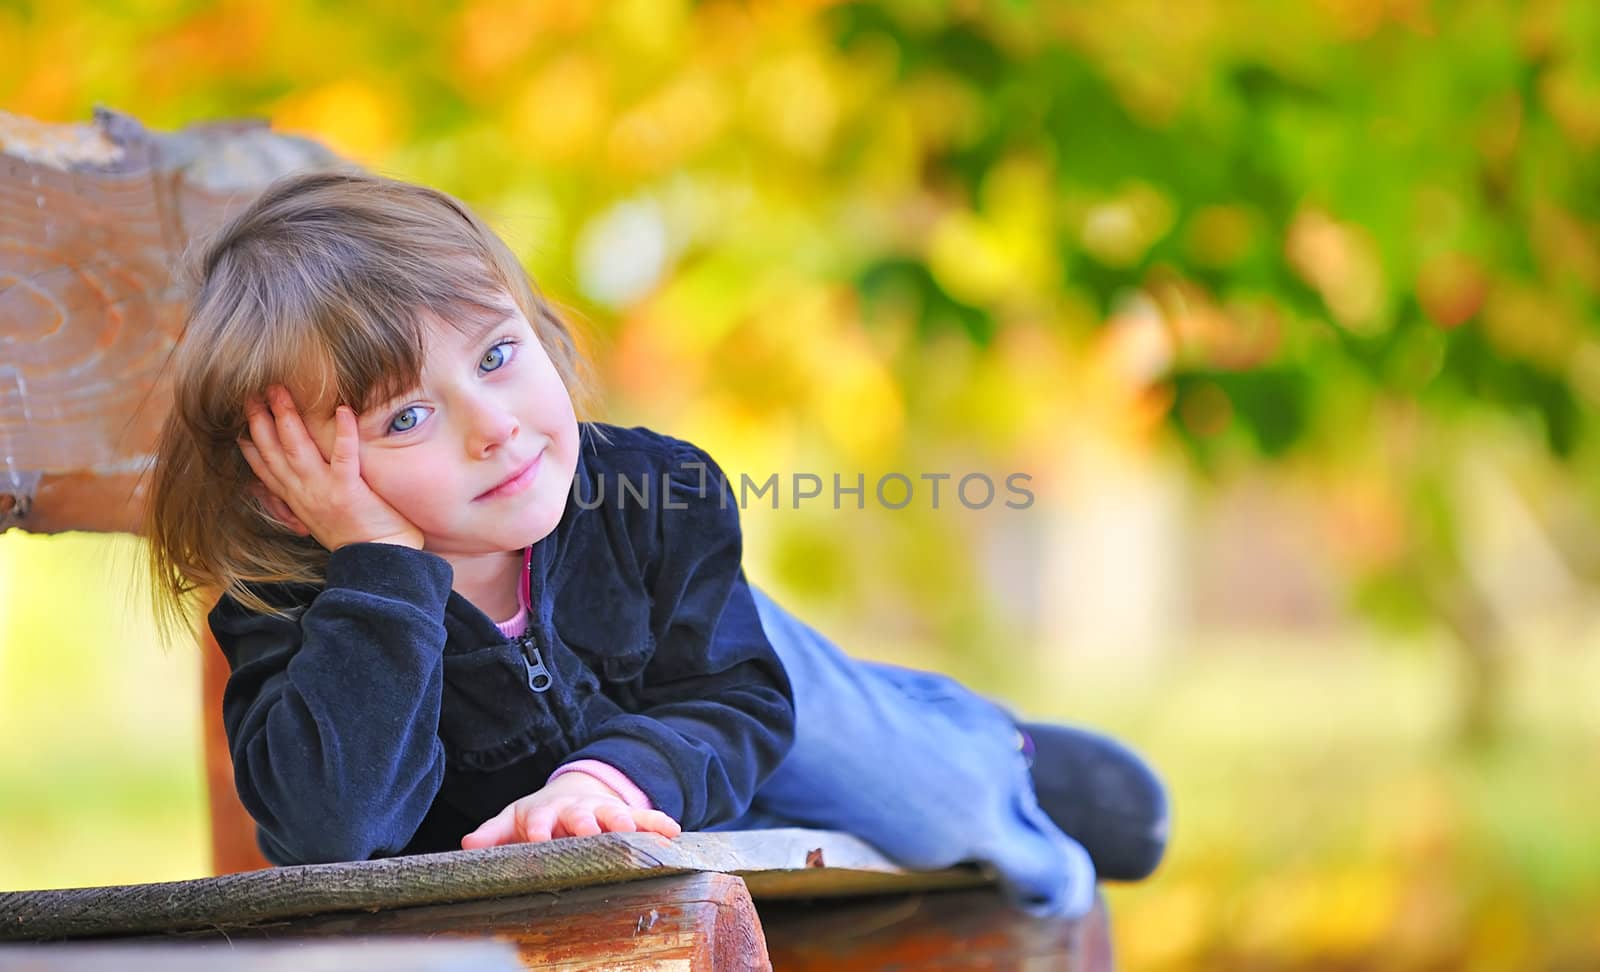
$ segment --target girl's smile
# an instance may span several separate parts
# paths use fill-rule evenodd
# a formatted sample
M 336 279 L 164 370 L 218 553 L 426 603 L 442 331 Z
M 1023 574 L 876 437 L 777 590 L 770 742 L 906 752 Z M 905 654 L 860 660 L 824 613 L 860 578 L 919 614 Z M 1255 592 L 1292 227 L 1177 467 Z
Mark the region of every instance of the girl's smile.
M 475 502 L 515 496 L 523 492 L 536 481 L 545 449 L 503 481 L 475 498 Z

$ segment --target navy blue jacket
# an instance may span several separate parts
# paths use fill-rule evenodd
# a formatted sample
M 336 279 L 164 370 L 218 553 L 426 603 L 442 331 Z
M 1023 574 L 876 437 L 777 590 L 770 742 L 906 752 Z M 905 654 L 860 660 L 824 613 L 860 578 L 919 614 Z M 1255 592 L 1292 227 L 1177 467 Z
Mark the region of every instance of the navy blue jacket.
M 758 784 L 775 769 L 793 741 L 794 709 L 789 683 L 762 627 L 744 574 L 737 502 L 719 467 L 698 447 L 648 430 L 582 422 L 575 484 L 558 528 L 532 547 L 529 634 L 509 641 L 485 614 L 453 590 L 450 564 L 433 554 L 391 544 L 352 544 L 330 555 L 325 586 L 267 585 L 256 589 L 293 619 L 252 613 L 225 596 L 208 618 L 231 669 L 222 705 L 241 800 L 256 821 L 262 851 L 275 863 L 310 863 L 459 849 L 460 838 L 513 801 L 539 789 L 558 765 L 588 757 L 620 769 L 663 811 L 692 831 L 743 814 Z

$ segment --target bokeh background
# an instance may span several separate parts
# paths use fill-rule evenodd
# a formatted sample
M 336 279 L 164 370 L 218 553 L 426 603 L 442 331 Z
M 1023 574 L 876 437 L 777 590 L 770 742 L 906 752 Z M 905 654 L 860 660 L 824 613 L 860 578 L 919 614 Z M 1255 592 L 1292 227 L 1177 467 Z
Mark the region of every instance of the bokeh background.
M 428 3 L 0 2 L 0 107 L 45 121 L 82 122 L 102 103 L 161 129 L 248 115 L 314 138 L 375 170 L 450 190 L 486 215 L 592 341 L 613 422 L 648 425 L 702 444 L 734 475 L 781 476 L 781 504 L 745 508 L 749 575 L 856 653 L 953 672 L 1035 716 L 1085 721 L 1127 738 L 1165 771 L 1176 803 L 1170 859 L 1149 883 L 1109 889 L 1122 964 L 1141 969 L 1575 969 L 1600 967 L 1600 657 L 1596 657 L 1600 530 L 1595 419 L 1600 400 L 1600 4 L 1471 0 L 766 3 L 495 0 Z M 166 880 L 207 874 L 195 648 L 161 644 L 151 631 L 133 538 L 0 536 L 0 888 Z M 952 492 L 962 475 L 1030 475 L 1031 507 L 968 509 Z M 913 479 L 913 501 L 890 510 L 870 487 L 891 471 Z M 867 477 L 865 509 L 832 503 L 832 474 Z M 792 506 L 793 473 L 822 476 L 823 497 Z

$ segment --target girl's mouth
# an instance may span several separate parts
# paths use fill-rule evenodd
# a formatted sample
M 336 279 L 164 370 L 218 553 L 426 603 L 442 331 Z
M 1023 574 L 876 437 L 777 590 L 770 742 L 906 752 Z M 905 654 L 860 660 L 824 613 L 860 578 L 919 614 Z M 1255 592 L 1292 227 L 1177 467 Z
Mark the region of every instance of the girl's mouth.
M 476 497 L 475 501 L 495 499 L 517 495 L 527 489 L 535 482 L 542 463 L 543 449 L 534 458 L 496 486 Z

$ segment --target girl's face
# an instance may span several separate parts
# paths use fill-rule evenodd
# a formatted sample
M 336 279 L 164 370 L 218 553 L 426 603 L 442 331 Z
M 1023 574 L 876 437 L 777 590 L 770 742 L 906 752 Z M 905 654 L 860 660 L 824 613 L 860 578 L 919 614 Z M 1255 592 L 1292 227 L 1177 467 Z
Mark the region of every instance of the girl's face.
M 376 493 L 422 531 L 426 550 L 445 556 L 501 553 L 534 543 L 554 530 L 564 510 L 577 462 L 577 423 L 570 396 L 529 322 L 507 295 L 501 296 L 508 317 L 480 334 L 464 333 L 435 319 L 429 328 L 420 387 L 359 415 L 361 474 Z M 335 428 L 331 415 L 306 420 L 324 455 L 331 454 Z

